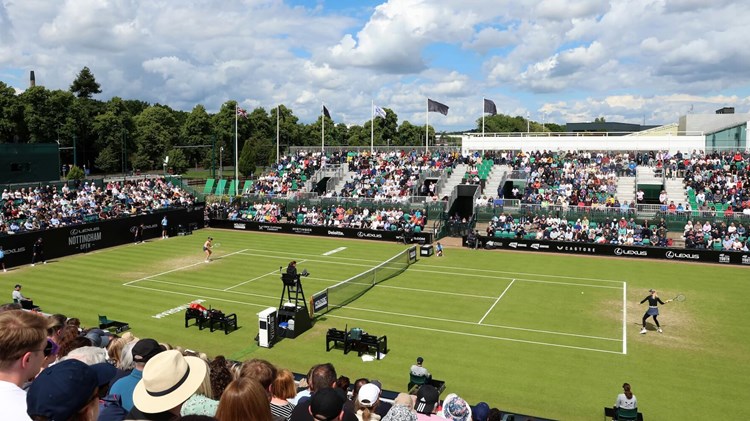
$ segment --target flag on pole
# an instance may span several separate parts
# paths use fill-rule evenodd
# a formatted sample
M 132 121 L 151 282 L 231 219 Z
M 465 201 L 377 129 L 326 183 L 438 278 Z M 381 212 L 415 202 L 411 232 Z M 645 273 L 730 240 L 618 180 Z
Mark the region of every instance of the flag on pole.
M 431 112 L 437 112 L 447 116 L 449 108 L 449 107 L 443 104 L 436 101 L 434 101 L 428 98 L 428 111 Z
M 247 118 L 247 111 L 242 108 L 238 107 L 237 108 L 236 112 L 238 116 L 245 118 Z
M 325 105 L 323 105 L 323 112 L 324 116 L 330 119 L 331 119 L 331 115 L 330 115 L 329 111 Z
M 491 115 L 495 115 L 497 114 L 497 110 L 496 105 L 493 101 L 485 98 L 484 101 L 484 113 L 488 113 Z
M 374 107 L 374 114 L 376 117 L 380 117 L 384 119 L 386 118 L 386 111 L 382 108 L 376 105 Z

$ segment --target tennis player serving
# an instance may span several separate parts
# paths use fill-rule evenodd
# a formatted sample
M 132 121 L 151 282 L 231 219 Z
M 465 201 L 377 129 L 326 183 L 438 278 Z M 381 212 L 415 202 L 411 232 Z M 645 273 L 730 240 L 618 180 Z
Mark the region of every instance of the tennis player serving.
M 203 250 L 206 256 L 205 258 L 205 262 L 210 262 L 210 258 L 212 253 L 212 243 L 213 239 L 212 237 L 208 237 L 203 246 Z
M 672 301 L 673 300 L 667 300 L 665 304 L 658 296 L 656 290 L 650 288 L 649 293 L 651 294 L 639 302 L 642 304 L 648 300 L 649 308 L 643 316 L 642 321 L 642 328 L 640 332 L 642 334 L 647 334 L 646 324 L 646 320 L 652 316 L 657 328 L 658 333 L 663 333 L 657 318 L 659 314 L 658 304 L 663 305 Z

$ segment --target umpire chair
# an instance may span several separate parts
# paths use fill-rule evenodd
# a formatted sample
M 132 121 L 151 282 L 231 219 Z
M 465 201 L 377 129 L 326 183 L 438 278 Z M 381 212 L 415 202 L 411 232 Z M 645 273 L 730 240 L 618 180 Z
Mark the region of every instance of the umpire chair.
M 310 329 L 312 325 L 302 285 L 300 280 L 300 276 L 309 276 L 306 270 L 299 274 L 295 275 L 284 273 L 281 274 L 281 279 L 283 286 L 279 304 L 278 315 L 278 320 L 280 324 L 286 322 L 287 329 L 281 329 L 281 336 L 292 339 Z

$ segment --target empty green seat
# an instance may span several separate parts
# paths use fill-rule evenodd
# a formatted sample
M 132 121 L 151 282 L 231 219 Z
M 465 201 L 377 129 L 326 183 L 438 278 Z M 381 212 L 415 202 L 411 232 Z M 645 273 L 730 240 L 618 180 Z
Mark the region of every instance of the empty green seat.
M 212 193 L 214 188 L 215 180 L 211 178 L 210 178 L 206 180 L 206 183 L 203 192 L 205 194 L 210 194 Z

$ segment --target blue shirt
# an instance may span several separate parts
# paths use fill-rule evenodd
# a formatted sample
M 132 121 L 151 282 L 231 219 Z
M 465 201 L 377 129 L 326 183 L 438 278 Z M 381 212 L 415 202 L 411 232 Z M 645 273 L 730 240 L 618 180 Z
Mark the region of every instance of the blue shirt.
M 142 370 L 133 369 L 131 374 L 116 381 L 112 386 L 109 392 L 110 395 L 117 395 L 121 397 L 122 407 L 128 411 L 132 410 L 134 405 L 133 400 L 133 393 L 136 386 L 142 377 Z

